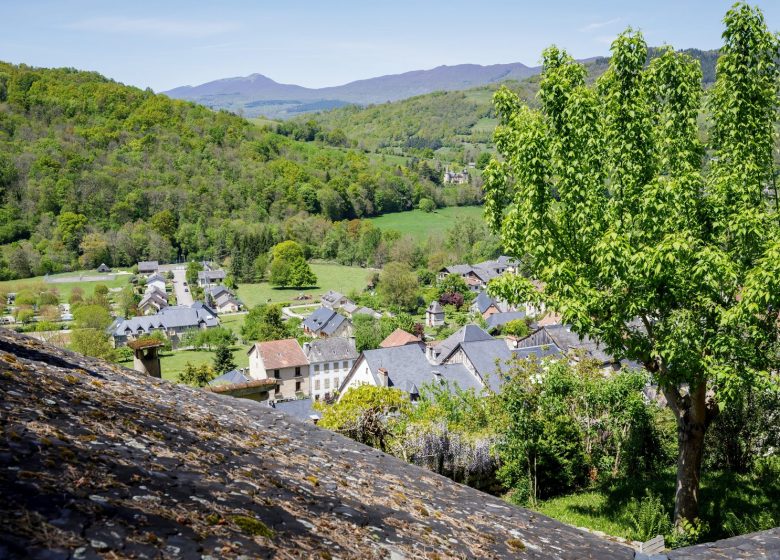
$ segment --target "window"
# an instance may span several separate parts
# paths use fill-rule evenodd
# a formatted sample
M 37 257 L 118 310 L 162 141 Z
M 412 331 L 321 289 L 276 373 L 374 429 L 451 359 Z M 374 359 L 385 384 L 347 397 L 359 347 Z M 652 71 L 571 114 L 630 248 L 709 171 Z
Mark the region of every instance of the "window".
M 320 368 L 319 364 L 313 366 L 313 370 L 315 374 L 319 373 Z
M 349 362 L 346 361 L 342 362 L 342 369 L 348 369 L 348 363 Z
M 299 367 L 295 367 L 295 375 L 296 377 L 300 377 L 301 375 L 301 368 Z
M 273 371 L 274 377 L 275 379 L 279 379 L 281 378 L 280 374 L 280 370 L 278 369 L 274 369 Z
M 316 379 L 314 383 L 314 389 L 318 391 L 320 388 L 320 379 Z
M 330 378 L 325 378 L 324 383 L 324 389 L 330 389 Z
M 330 371 L 330 363 L 325 363 L 323 366 L 323 371 L 327 372 Z
M 298 392 L 301 390 L 301 382 L 299 381 L 297 381 L 295 387 L 295 391 Z
M 274 392 L 275 395 L 279 395 L 281 391 L 281 388 L 278 386 L 276 386 Z

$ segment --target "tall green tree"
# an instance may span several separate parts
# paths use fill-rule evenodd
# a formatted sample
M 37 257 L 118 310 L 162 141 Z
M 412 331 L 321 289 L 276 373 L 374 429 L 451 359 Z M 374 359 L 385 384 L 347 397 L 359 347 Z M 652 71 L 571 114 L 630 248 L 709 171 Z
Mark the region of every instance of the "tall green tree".
M 492 160 L 485 171 L 487 220 L 511 254 L 526 258 L 533 275 L 546 284 L 540 295 L 527 280 L 513 275 L 494 283 L 492 293 L 510 300 L 542 299 L 578 332 L 599 338 L 613 354 L 642 363 L 658 384 L 677 420 L 679 449 L 675 509 L 676 524 L 697 519 L 704 435 L 723 402 L 743 391 L 746 386 L 770 383 L 769 372 L 778 367 L 777 321 L 780 308 L 780 233 L 777 203 L 764 193 L 771 190 L 773 173 L 771 153 L 778 98 L 778 37 L 767 30 L 761 11 L 739 3 L 728 11 L 711 107 L 713 122 L 710 162 L 705 165 L 696 122 L 702 107 L 701 69 L 693 59 L 669 49 L 647 66 L 647 47 L 641 34 L 627 31 L 613 42 L 610 67 L 593 88 L 585 84 L 585 69 L 556 47 L 545 50 L 539 110 L 531 110 L 506 88 L 494 96 L 500 123 L 494 136 L 501 159 Z
M 299 287 L 312 286 L 316 284 L 317 278 L 306 261 L 301 246 L 295 241 L 288 240 L 278 244 L 272 250 L 273 259 L 270 266 L 270 283 L 276 286 L 287 287 Z
M 213 368 L 217 375 L 223 374 L 236 368 L 236 364 L 229 346 L 223 342 L 217 346 L 215 353 Z

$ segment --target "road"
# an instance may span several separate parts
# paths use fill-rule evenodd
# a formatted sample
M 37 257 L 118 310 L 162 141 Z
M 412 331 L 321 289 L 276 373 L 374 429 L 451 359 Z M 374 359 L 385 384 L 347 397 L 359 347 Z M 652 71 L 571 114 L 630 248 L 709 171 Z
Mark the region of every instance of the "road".
M 174 277 L 174 282 L 173 284 L 177 302 L 178 305 L 187 306 L 191 306 L 194 302 L 192 294 L 189 290 L 185 292 L 186 270 L 184 267 L 177 267 L 172 269 Z

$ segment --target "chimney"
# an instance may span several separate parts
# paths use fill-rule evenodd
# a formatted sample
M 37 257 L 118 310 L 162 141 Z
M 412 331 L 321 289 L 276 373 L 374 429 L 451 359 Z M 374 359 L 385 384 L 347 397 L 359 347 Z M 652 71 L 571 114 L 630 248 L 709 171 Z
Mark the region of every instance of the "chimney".
M 379 368 L 378 371 L 380 378 L 380 382 L 384 388 L 389 386 L 389 373 L 387 369 L 385 368 Z
M 443 379 L 440 371 L 434 370 L 432 373 L 433 377 L 436 382 L 440 384 L 443 383 Z

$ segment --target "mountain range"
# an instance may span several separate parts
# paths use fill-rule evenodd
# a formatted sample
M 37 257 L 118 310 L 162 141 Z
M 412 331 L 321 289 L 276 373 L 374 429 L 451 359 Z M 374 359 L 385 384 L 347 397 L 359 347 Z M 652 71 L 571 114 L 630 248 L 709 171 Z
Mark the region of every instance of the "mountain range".
M 292 84 L 281 84 L 261 74 L 217 80 L 195 86 L 182 86 L 162 93 L 172 98 L 190 100 L 215 109 L 225 109 L 235 112 L 242 112 L 246 117 L 263 116 L 277 118 L 286 118 L 308 112 L 325 110 L 351 104 L 365 105 L 399 100 L 436 91 L 457 91 L 509 80 L 520 80 L 539 73 L 541 67 L 530 67 L 520 63 L 490 65 L 464 64 L 449 66 L 441 66 L 428 70 L 421 70 L 354 81 L 340 86 L 320 88 L 308 88 Z

